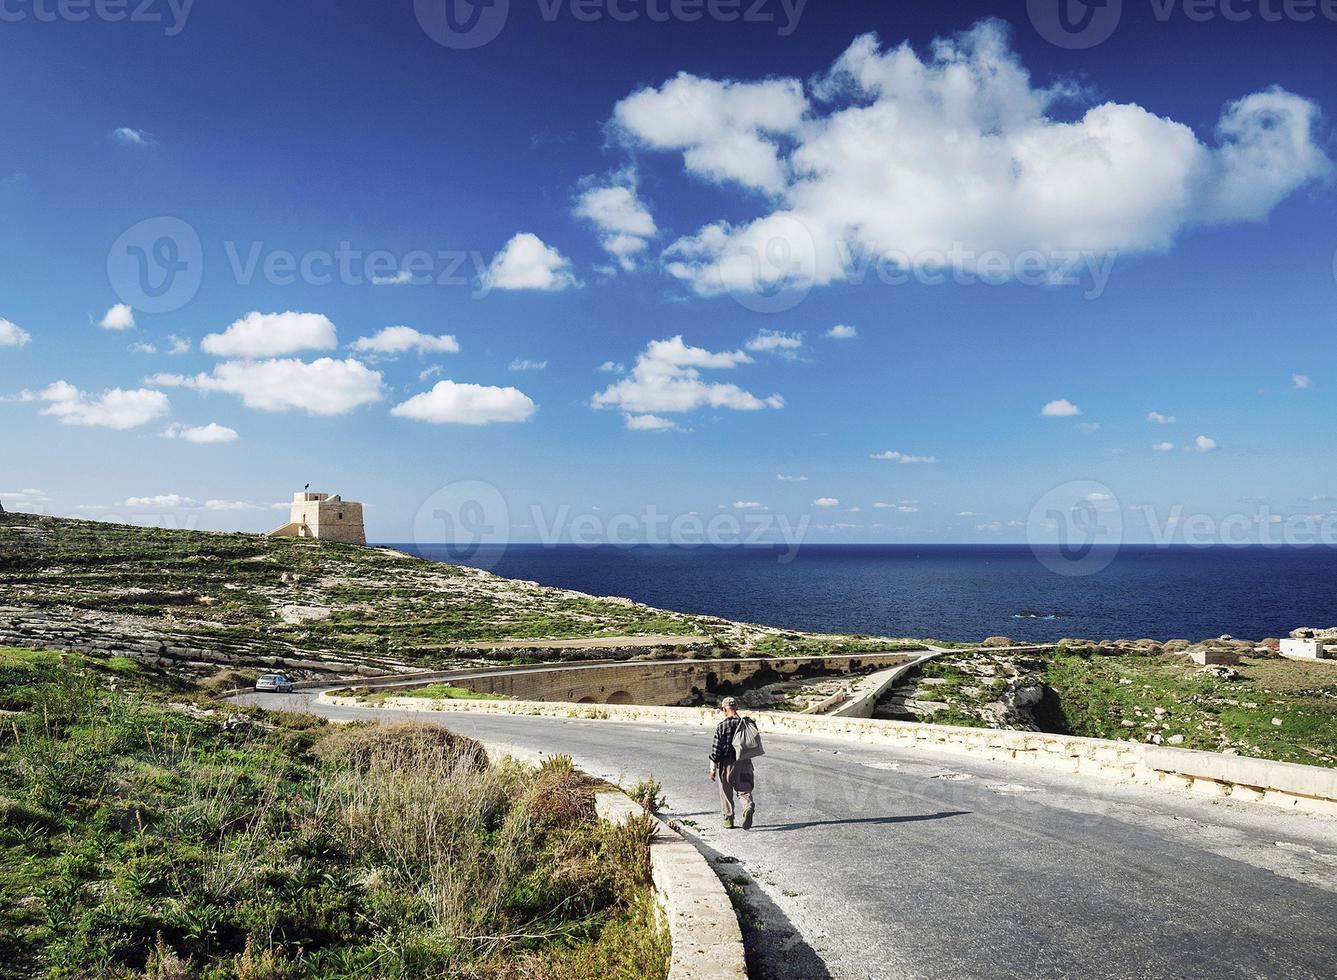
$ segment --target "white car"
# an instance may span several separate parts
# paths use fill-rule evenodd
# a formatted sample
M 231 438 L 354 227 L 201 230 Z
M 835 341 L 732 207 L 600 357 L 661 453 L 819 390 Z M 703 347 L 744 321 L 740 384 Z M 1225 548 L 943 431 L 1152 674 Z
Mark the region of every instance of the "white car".
M 291 679 L 282 674 L 265 674 L 258 678 L 255 684 L 255 691 L 269 691 L 281 693 L 293 693 L 294 685 Z

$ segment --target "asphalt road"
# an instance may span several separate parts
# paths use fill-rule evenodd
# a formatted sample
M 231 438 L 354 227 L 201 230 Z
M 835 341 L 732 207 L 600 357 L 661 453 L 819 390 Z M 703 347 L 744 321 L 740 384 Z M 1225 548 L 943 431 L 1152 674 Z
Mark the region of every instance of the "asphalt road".
M 714 787 L 707 779 L 710 731 L 634 723 L 494 715 L 331 708 L 301 695 L 243 695 L 251 703 L 348 719 L 421 719 L 481 738 L 570 754 L 580 767 L 628 786 L 651 773 L 665 785 L 671 818 L 679 819 L 724 875 L 745 885 L 743 923 L 755 976 L 863 978 L 1331 978 L 1337 976 L 1337 941 L 1331 917 L 1337 906 L 1337 822 L 1169 791 L 1126 788 L 955 755 L 882 748 L 808 736 L 768 735 L 766 757 L 757 762 L 757 819 L 752 831 L 720 829 Z

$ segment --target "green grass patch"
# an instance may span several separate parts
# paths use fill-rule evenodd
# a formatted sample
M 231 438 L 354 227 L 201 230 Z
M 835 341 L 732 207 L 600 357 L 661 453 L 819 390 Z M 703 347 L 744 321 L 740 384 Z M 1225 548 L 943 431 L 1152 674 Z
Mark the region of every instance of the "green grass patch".
M 430 726 L 331 726 L 310 715 L 254 713 L 251 725 L 225 726 L 226 708 L 210 715 L 167 701 L 149 674 L 127 678 L 117 663 L 5 648 L 0 651 L 0 697 L 15 711 L 0 728 L 0 977 L 198 978 L 493 977 L 665 977 L 669 948 L 651 913 L 647 840 L 642 828 L 599 823 L 593 811 L 593 782 L 565 764 L 490 766 L 476 743 Z

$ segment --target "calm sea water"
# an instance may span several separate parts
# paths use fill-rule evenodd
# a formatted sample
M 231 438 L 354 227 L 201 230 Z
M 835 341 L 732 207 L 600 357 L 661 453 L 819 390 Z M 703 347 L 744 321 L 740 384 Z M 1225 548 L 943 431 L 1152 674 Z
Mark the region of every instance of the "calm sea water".
M 503 575 L 594 594 L 623 596 L 664 608 L 805 630 L 867 633 L 971 640 L 997 634 L 1034 642 L 1064 637 L 1198 639 L 1225 633 L 1253 639 L 1284 635 L 1297 626 L 1337 626 L 1337 548 L 1122 547 L 1103 570 L 1087 576 L 1056 575 L 1025 546 L 803 546 L 791 562 L 780 562 L 780 550 L 761 547 L 574 546 L 512 545 L 467 552 L 449 546 L 396 546 L 427 558 L 485 568 Z

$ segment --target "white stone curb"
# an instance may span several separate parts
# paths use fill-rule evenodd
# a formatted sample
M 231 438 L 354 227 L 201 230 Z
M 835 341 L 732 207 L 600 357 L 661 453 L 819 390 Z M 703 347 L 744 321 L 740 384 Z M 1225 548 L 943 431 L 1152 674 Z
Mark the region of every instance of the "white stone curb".
M 703 854 L 665 822 L 655 817 L 656 831 L 651 843 L 652 881 L 672 943 L 668 980 L 748 980 L 741 931 L 726 890 Z M 617 824 L 644 812 L 643 808 L 621 792 L 596 793 L 596 811 L 599 817 Z M 552 757 L 554 753 L 478 739 L 494 762 L 505 755 L 538 766 Z

